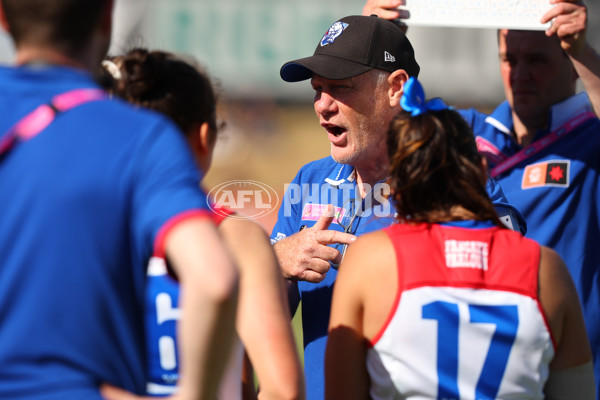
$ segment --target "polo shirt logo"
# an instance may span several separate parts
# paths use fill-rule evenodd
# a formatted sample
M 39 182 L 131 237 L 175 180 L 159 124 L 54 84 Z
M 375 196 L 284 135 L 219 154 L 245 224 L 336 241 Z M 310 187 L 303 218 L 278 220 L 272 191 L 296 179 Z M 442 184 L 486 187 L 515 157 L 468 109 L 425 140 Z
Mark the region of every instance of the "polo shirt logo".
M 318 204 L 306 203 L 304 206 L 301 220 L 318 221 L 321 216 L 325 214 L 328 204 Z M 340 207 L 334 207 L 334 218 L 333 222 L 339 224 L 345 214 L 346 210 Z
M 528 165 L 523 173 L 521 189 L 529 189 L 539 187 L 569 187 L 570 164 L 570 160 L 551 160 L 545 162 Z

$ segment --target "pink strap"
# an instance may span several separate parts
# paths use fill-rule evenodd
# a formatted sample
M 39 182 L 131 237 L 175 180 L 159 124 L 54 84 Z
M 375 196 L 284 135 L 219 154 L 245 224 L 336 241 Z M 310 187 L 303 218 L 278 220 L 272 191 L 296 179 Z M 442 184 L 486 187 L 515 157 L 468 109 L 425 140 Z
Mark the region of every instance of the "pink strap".
M 591 119 L 596 117 L 595 113 L 585 112 L 573 118 L 563 125 L 546 136 L 540 139 L 535 141 L 498 165 L 490 171 L 490 175 L 494 178 L 512 168 L 516 165 L 538 153 L 553 143 L 573 132 L 578 126 Z
M 15 124 L 7 133 L 0 138 L 0 156 L 7 152 L 13 147 L 17 140 L 25 141 L 34 137 L 45 129 L 54 119 L 59 112 L 63 112 L 85 103 L 106 98 L 106 94 L 103 90 L 92 88 L 86 89 L 76 89 L 54 96 L 49 104 L 42 104 Z
M 57 95 L 52 100 L 53 107 L 62 112 L 88 102 L 106 98 L 106 94 L 103 90 L 91 88 L 85 89 L 77 89 Z

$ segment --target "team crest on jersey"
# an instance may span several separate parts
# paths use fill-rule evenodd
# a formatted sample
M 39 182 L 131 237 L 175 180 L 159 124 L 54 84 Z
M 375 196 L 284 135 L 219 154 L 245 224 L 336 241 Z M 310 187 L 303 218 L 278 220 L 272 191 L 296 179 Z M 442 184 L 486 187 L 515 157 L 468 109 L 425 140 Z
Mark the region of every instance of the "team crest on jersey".
M 570 160 L 552 160 L 529 165 L 528 164 L 523 173 L 521 189 L 529 189 L 539 187 L 551 186 L 558 187 L 568 187 L 570 182 L 569 178 L 570 174 Z
M 320 43 L 321 47 L 332 43 L 340 36 L 343 31 L 349 24 L 339 21 L 334 23 L 323 37 Z

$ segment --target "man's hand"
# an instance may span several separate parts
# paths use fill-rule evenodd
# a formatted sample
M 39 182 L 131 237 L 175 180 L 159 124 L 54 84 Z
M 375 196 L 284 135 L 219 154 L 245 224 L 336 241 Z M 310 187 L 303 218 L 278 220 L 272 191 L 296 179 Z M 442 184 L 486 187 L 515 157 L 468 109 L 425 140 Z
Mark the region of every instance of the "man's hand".
M 303 280 L 314 283 L 321 282 L 330 268 L 330 262 L 337 263 L 341 262 L 342 255 L 339 251 L 326 245 L 336 243 L 349 244 L 356 240 L 356 236 L 349 234 L 328 229 L 334 218 L 334 210 L 332 205 L 328 205 L 326 212 L 322 215 L 313 227 L 304 229 L 297 233 L 281 240 L 274 245 L 274 250 L 276 254 L 285 278 L 293 280 Z
M 363 9 L 363 15 L 368 16 L 375 14 L 383 19 L 391 20 L 401 27 L 405 34 L 407 30 L 407 24 L 403 21 L 410 17 L 410 13 L 406 10 L 402 9 L 398 9 L 398 7 L 405 4 L 407 0 L 367 0 Z
M 405 4 L 405 0 L 368 0 L 363 8 L 363 15 L 368 16 L 375 14 L 381 18 L 391 20 L 401 18 L 400 14 L 400 10 L 398 10 L 398 7 Z
M 584 4 L 579 0 L 551 0 L 550 3 L 555 5 L 545 13 L 541 20 L 543 24 L 552 21 L 552 25 L 546 32 L 547 36 L 556 35 L 561 43 L 561 47 L 570 55 L 576 57 L 584 51 L 586 44 L 587 10 Z

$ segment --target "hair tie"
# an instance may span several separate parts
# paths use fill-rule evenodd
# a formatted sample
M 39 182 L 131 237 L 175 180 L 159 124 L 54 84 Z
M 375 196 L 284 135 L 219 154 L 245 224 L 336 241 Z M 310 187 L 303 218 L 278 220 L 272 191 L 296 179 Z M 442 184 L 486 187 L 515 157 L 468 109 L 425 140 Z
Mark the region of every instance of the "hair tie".
M 424 90 L 420 82 L 416 78 L 412 77 L 404 84 L 403 92 L 404 91 L 403 95 L 400 100 L 401 107 L 406 111 L 411 113 L 411 116 L 416 116 L 429 111 L 438 111 L 451 108 L 445 104 L 443 100 L 439 98 L 435 98 L 425 102 L 425 95 Z
M 122 74 L 119 67 L 112 61 L 110 60 L 103 60 L 101 64 L 115 80 L 119 80 L 122 79 Z

